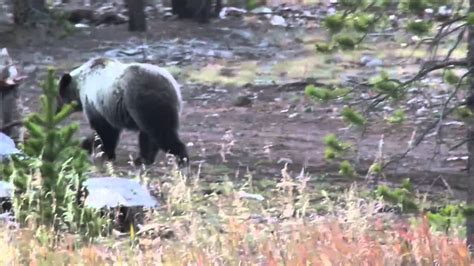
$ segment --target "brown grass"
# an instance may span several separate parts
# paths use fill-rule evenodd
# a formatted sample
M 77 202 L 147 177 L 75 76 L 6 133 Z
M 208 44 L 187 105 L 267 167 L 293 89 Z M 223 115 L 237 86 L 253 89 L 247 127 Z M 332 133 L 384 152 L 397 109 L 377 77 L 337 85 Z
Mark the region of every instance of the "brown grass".
M 451 235 L 433 233 L 425 217 L 413 217 L 411 221 L 392 214 L 379 212 L 384 203 L 377 200 L 363 198 L 356 185 L 336 199 L 330 199 L 324 191 L 320 191 L 320 200 L 314 204 L 307 183 L 309 176 L 301 176 L 297 179 L 290 176 L 284 168 L 282 172 L 282 180 L 271 189 L 263 202 L 241 197 L 241 192 L 256 193 L 250 175 L 249 181 L 240 186 L 228 181 L 215 186 L 217 192 L 205 196 L 202 192 L 203 185 L 198 177 L 187 179 L 175 170 L 160 178 L 159 188 L 165 199 L 163 206 L 155 212 L 149 214 L 148 221 L 140 231 L 125 236 L 113 235 L 88 244 L 80 241 L 75 235 L 62 235 L 54 246 L 51 233 L 46 230 L 32 231 L 28 229 L 8 229 L 5 225 L 2 235 L 0 263 L 4 265 L 159 265 L 434 265 L 470 265 L 470 256 L 463 240 Z M 324 213 L 318 212 L 315 207 L 325 209 Z

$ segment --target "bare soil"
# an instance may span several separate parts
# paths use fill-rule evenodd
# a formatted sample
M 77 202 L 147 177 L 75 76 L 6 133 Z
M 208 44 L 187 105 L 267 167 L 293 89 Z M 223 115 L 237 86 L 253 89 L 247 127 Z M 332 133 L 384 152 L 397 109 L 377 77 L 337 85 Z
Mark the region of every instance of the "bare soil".
M 176 75 L 181 84 L 185 106 L 182 120 L 181 137 L 189 146 L 193 172 L 200 166 L 202 178 L 213 181 L 225 175 L 240 179 L 249 171 L 258 179 L 275 179 L 281 176 L 280 172 L 285 162 L 289 162 L 289 169 L 297 176 L 303 167 L 310 175 L 319 176 L 329 173 L 326 183 L 339 185 L 350 184 L 349 180 L 337 176 L 338 164 L 325 162 L 323 139 L 328 133 L 335 133 L 346 140 L 356 141 L 360 133 L 352 130 L 343 130 L 346 126 L 338 115 L 340 106 L 315 104 L 304 97 L 304 85 L 286 86 L 282 84 L 257 85 L 252 83 L 242 86 L 233 85 L 193 83 L 186 79 L 186 75 Z M 21 87 L 22 97 L 27 112 L 37 110 L 40 91 L 39 82 L 49 64 L 58 68 L 58 74 L 86 60 L 92 55 L 104 55 L 105 51 L 134 43 L 141 44 L 145 39 L 148 44 L 165 43 L 174 40 L 181 44 L 190 43 L 197 39 L 218 47 L 226 47 L 231 51 L 238 51 L 232 47 L 247 48 L 248 53 L 241 53 L 231 58 L 194 57 L 178 66 L 199 69 L 209 64 L 224 60 L 234 61 L 237 66 L 241 61 L 254 60 L 261 62 L 269 60 L 286 60 L 290 58 L 305 58 L 308 52 L 294 36 L 298 30 L 284 30 L 264 24 L 253 23 L 249 24 L 240 19 L 220 20 L 204 25 L 189 21 L 153 19 L 149 21 L 149 31 L 145 34 L 127 32 L 127 25 L 108 26 L 97 28 L 81 29 L 63 38 L 55 37 L 45 29 L 20 29 L 4 28 L 0 33 L 0 47 L 7 47 L 13 58 L 19 62 L 19 66 L 28 70 L 29 80 Z M 409 176 L 424 191 L 447 191 L 446 181 L 453 190 L 453 196 L 463 199 L 466 177 L 463 171 L 464 161 L 446 163 L 447 156 L 463 155 L 463 147 L 453 152 L 448 152 L 443 144 L 440 156 L 431 160 L 434 149 L 434 138 L 430 137 L 404 159 L 387 171 L 386 177 L 392 182 L 397 182 Z M 415 126 L 409 123 L 400 128 L 392 128 L 380 122 L 372 125 L 359 144 L 359 160 L 356 168 L 361 174 L 365 173 L 377 154 L 380 136 L 385 135 L 385 152 L 388 156 L 404 153 Z M 133 168 L 128 164 L 129 155 L 137 153 L 137 136 L 132 132 L 124 132 L 117 151 L 118 159 L 114 164 L 119 172 L 126 173 Z M 288 38 L 283 44 L 270 45 L 263 49 L 255 42 L 250 42 L 231 36 L 242 29 L 258 37 L 279 34 Z M 453 137 L 448 140 L 451 146 L 464 137 L 463 126 L 451 126 L 444 129 L 445 134 Z M 81 135 L 86 135 L 91 131 L 80 113 L 71 118 L 81 123 Z M 249 96 L 251 104 L 238 107 L 233 103 L 238 96 Z M 174 60 L 167 55 L 147 61 L 162 65 Z M 307 29 L 308 34 L 325 34 L 321 29 Z M 49 30 L 57 36 L 61 29 Z

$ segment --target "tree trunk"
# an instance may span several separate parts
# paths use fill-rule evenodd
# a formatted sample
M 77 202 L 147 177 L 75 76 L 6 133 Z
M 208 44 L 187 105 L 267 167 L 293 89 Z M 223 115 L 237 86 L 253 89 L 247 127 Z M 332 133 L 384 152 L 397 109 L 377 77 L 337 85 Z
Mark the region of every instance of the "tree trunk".
M 23 25 L 28 21 L 30 13 L 31 13 L 31 8 L 29 4 L 29 0 L 13 0 L 13 11 L 14 23 L 18 25 Z
M 31 7 L 35 10 L 42 12 L 46 11 L 46 0 L 32 0 L 31 3 Z
M 467 136 L 468 140 L 467 144 L 468 154 L 468 181 L 467 206 L 474 207 L 474 119 L 470 118 L 466 123 L 467 129 Z M 468 51 L 467 53 L 468 69 L 470 72 L 474 66 L 474 26 L 470 25 L 472 26 L 468 26 Z M 467 243 L 472 251 L 474 244 L 474 215 L 468 215 L 466 218 L 466 235 Z M 470 110 L 474 112 L 474 73 L 471 72 L 469 75 L 469 94 L 467 102 L 467 105 Z M 469 3 L 470 3 L 469 12 L 474 12 L 474 0 L 470 0 Z
M 0 88 L 0 131 L 12 138 L 16 144 L 23 142 L 22 126 L 21 121 L 22 117 L 21 108 L 21 104 L 19 95 L 18 90 L 18 85 L 17 85 L 6 88 Z
M 45 15 L 46 7 L 45 0 L 13 0 L 13 11 L 14 23 L 18 25 L 24 25 L 30 22 L 33 22 L 40 17 Z
M 129 17 L 129 31 L 142 31 L 142 32 L 146 31 L 146 19 L 144 10 L 145 6 L 144 4 L 144 0 L 127 0 L 128 11 Z

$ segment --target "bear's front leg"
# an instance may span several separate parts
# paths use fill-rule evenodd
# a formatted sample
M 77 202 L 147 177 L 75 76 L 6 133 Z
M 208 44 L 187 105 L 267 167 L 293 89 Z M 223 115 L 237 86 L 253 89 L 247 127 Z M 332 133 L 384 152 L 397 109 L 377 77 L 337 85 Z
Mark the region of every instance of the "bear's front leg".
M 95 112 L 93 108 L 86 108 L 86 113 L 88 117 L 89 122 L 92 128 L 96 131 L 100 138 L 102 143 L 102 149 L 105 154 L 109 160 L 114 160 L 116 156 L 115 151 L 120 135 L 120 130 L 115 128 L 111 125 L 101 116 L 96 112 Z

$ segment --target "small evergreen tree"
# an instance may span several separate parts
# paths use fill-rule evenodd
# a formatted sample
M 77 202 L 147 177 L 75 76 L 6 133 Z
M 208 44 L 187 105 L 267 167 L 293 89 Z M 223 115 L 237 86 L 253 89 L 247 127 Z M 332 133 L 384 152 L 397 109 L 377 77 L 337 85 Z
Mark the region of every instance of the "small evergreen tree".
M 85 233 L 89 236 L 97 235 L 101 229 L 101 222 L 94 210 L 85 208 L 81 205 L 82 185 L 86 178 L 87 171 L 90 167 L 86 152 L 80 148 L 79 143 L 73 136 L 78 129 L 78 123 L 73 123 L 63 126 L 59 126 L 73 112 L 74 104 L 66 105 L 57 114 L 57 82 L 54 77 L 54 69 L 49 69 L 47 74 L 46 81 L 42 84 L 43 94 L 40 99 L 41 105 L 41 111 L 30 115 L 24 122 L 29 136 L 20 147 L 23 151 L 23 156 L 12 156 L 12 171 L 9 176 L 17 191 L 13 203 L 17 219 L 23 224 L 28 223 L 34 227 L 44 225 L 52 228 L 56 231 L 61 230 L 70 230 Z

